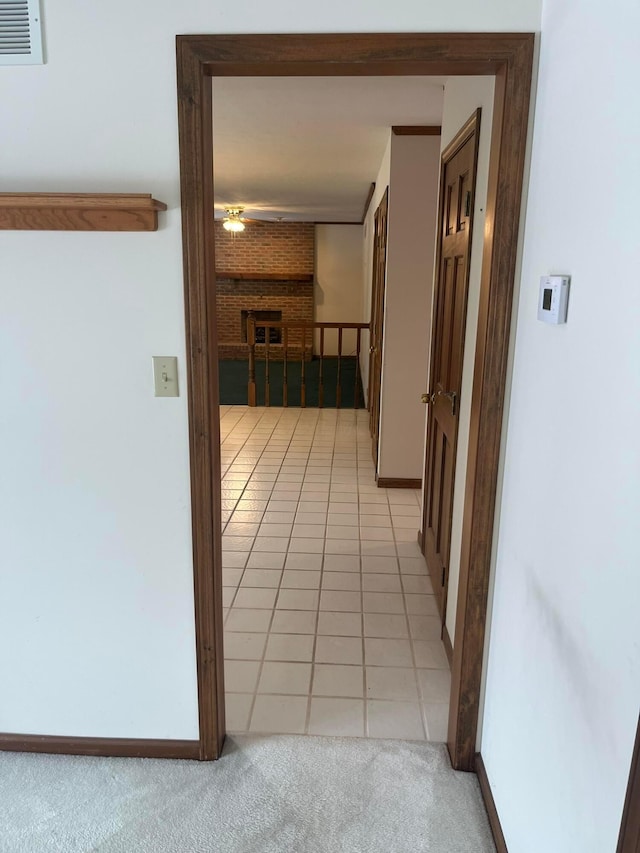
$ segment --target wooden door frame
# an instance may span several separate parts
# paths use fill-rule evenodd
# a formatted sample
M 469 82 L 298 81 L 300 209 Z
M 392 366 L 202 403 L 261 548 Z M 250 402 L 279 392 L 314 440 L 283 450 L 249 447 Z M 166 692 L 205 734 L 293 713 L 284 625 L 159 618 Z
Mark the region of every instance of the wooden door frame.
M 617 848 L 617 853 L 639 853 L 640 849 L 640 721 L 639 719 L 629 775 L 628 783 Z
M 372 443 L 372 456 L 374 461 L 376 481 L 378 480 L 379 447 L 380 443 L 381 388 L 382 360 L 384 333 L 384 314 L 386 291 L 386 282 L 388 235 L 389 189 L 387 185 L 374 214 L 374 238 L 371 283 L 369 381 L 368 385 L 367 404 L 370 415 L 369 431 L 373 440 L 375 432 L 375 439 Z M 384 267 L 382 284 L 379 277 L 380 261 L 378 243 L 380 237 L 379 228 L 379 213 L 383 203 L 385 207 L 384 220 Z M 380 329 L 380 335 L 377 329 L 375 342 L 378 353 L 372 353 L 372 339 L 375 321 L 379 321 Z M 376 399 L 377 421 L 373 416 L 372 404 Z M 377 354 L 379 358 L 380 371 L 374 370 Z M 373 394 L 375 374 L 378 374 L 376 380 L 377 392 Z
M 224 707 L 221 572 L 220 493 L 219 419 L 213 230 L 212 117 L 212 76 L 306 76 L 495 75 L 495 90 L 491 149 L 464 508 L 461 560 L 452 679 L 448 744 L 453 767 L 472 771 L 476 743 L 492 541 L 505 388 L 534 49 L 533 33 L 434 33 L 262 35 L 186 35 L 177 37 L 177 76 L 187 352 L 197 672 L 199 698 L 200 758 L 218 758 L 224 737 Z

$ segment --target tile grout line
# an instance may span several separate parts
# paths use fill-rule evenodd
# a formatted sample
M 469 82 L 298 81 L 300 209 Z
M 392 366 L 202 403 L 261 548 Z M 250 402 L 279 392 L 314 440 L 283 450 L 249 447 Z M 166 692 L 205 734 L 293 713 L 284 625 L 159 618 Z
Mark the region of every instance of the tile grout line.
M 266 633 L 266 637 L 261 659 L 259 664 L 253 697 L 249 715 L 247 721 L 247 731 L 251 731 L 251 726 L 257 701 L 260 694 L 259 688 L 264 666 L 271 630 L 275 616 L 276 607 L 284 575 L 284 567 L 286 564 L 286 551 L 280 575 L 279 584 L 277 588 Z M 247 559 L 247 564 L 253 553 L 253 545 Z M 270 500 L 273 493 L 273 484 L 270 491 Z M 260 455 L 260 459 L 265 451 L 264 449 Z M 282 463 L 278 468 L 282 470 Z M 286 446 L 289 447 L 291 442 Z M 268 443 L 264 447 L 268 447 Z M 277 478 L 273 482 L 277 482 Z
M 363 710 L 363 729 L 365 738 L 370 736 L 369 712 L 367 690 L 367 664 L 365 630 L 364 591 L 363 554 L 362 555 L 361 521 L 363 513 L 362 510 L 362 493 L 360 487 L 360 466 L 358 458 L 358 444 L 356 439 L 356 473 L 358 488 L 358 497 L 357 508 L 358 516 L 359 554 L 358 561 L 359 571 L 361 613 L 361 632 L 362 666 Z
M 285 563 L 282 567 L 271 616 L 260 663 L 261 668 L 266 660 L 266 651 L 273 628 L 274 615 L 277 610 L 276 605 L 284 584 L 284 573 L 297 516 L 301 513 L 300 504 L 305 498 L 304 492 L 316 490 L 329 493 L 323 496 L 326 508 L 323 544 L 320 565 L 320 572 L 317 590 L 317 602 L 310 677 L 314 677 L 317 653 L 320 601 L 327 571 L 326 567 L 328 514 L 331 503 L 350 505 L 355 502 L 348 499 L 356 496 L 358 529 L 358 563 L 361 637 L 363 657 L 362 666 L 366 675 L 366 662 L 364 618 L 364 580 L 362 546 L 362 505 L 366 500 L 367 494 L 372 495 L 373 491 L 362 492 L 361 487 L 366 481 L 367 472 L 371 467 L 361 446 L 366 447 L 365 439 L 359 440 L 364 432 L 365 423 L 363 418 L 359 424 L 358 417 L 351 417 L 347 429 L 341 428 L 340 417 L 334 417 L 329 424 L 322 422 L 322 418 L 317 414 L 312 421 L 303 417 L 299 411 L 294 422 L 289 421 L 286 427 L 286 436 L 282 430 L 282 412 L 276 420 L 265 424 L 265 411 L 258 418 L 248 417 L 250 413 L 245 412 L 236 422 L 250 419 L 249 432 L 244 431 L 242 443 L 237 443 L 225 450 L 225 474 L 248 475 L 247 481 L 239 491 L 239 496 L 234 498 L 236 511 L 239 501 L 247 497 L 246 490 L 254 486 L 253 491 L 268 491 L 258 487 L 269 483 L 267 504 L 274 499 L 274 490 L 286 491 L 288 485 L 294 486 L 297 492 L 296 505 L 292 526 L 286 539 Z M 399 571 L 398 561 L 401 556 L 412 556 L 407 547 L 403 548 L 399 547 L 400 543 L 404 545 L 410 541 L 405 534 L 399 532 L 394 523 L 396 516 L 408 519 L 414 515 L 403 513 L 403 505 L 409 507 L 409 503 L 389 504 L 388 493 L 385 489 L 385 506 L 391 527 L 391 540 L 375 539 L 371 542 L 382 544 L 391 541 L 396 563 L 395 575 L 400 577 L 400 587 L 402 599 L 404 620 L 408 637 L 414 675 L 417 680 L 417 665 L 415 641 L 411 633 L 408 610 L 408 595 L 421 595 L 420 590 L 408 594 L 404 574 Z M 234 603 L 238 592 L 243 583 L 251 555 L 255 553 L 254 548 L 261 524 L 272 523 L 264 521 L 264 516 L 269 510 L 265 508 L 261 512 L 261 522 L 255 535 L 251 537 L 252 544 L 235 587 L 234 594 L 229 610 Z M 329 445 L 324 439 L 328 426 L 333 437 L 330 471 L 328 483 L 324 482 L 319 469 L 328 465 L 324 457 Z M 257 481 L 253 484 L 249 482 L 261 466 L 278 468 L 273 480 Z M 241 455 L 244 448 L 253 456 L 251 472 L 232 471 L 233 466 L 243 467 Z M 313 681 L 310 681 L 305 729 L 308 730 L 310 719 L 310 708 Z M 303 473 L 299 479 L 279 481 L 279 477 L 286 472 L 288 476 Z M 264 453 L 274 453 L 279 456 L 278 465 L 274 466 L 272 457 L 265 458 Z M 355 454 L 348 442 L 349 434 L 355 439 Z M 302 472 L 297 471 L 285 472 L 289 468 L 294 469 L 304 467 Z M 251 443 L 253 438 L 261 445 L 257 456 L 258 446 Z M 322 446 L 322 451 L 314 453 L 314 447 Z M 304 466 L 300 465 L 300 454 L 304 455 Z M 253 697 L 254 702 L 258 691 L 259 679 Z M 369 497 L 369 503 L 376 504 L 380 502 Z M 310 467 L 314 467 L 314 475 L 308 475 Z M 405 524 L 401 526 L 403 531 L 412 525 Z M 277 449 L 269 447 L 272 441 L 277 445 Z M 322 443 L 316 441 L 322 431 Z M 288 696 L 300 694 L 265 694 Z M 308 476 L 314 476 L 314 483 L 308 480 Z M 366 708 L 366 692 L 362 697 Z M 362 684 L 366 691 L 366 677 Z M 375 552 L 375 548 L 369 548 L 369 553 Z M 422 725 L 426 726 L 424 720 L 421 716 Z M 260 668 L 258 680 L 263 672 Z M 420 698 L 419 683 L 417 693 Z M 415 507 L 417 500 L 410 505 Z M 343 699 L 331 696 L 326 698 Z M 406 700 L 388 700 L 405 702 Z M 389 666 L 381 663 L 380 666 Z
M 324 568 L 326 541 L 326 537 L 328 518 L 329 496 L 327 502 L 327 512 L 325 516 L 325 521 L 324 538 L 320 563 L 320 574 L 318 590 L 318 596 L 311 656 L 311 669 L 304 731 L 308 734 L 311 722 L 311 713 L 314 681 L 316 670 L 316 657 L 317 649 L 321 598 L 324 573 Z M 312 448 L 317 429 L 318 417 L 312 440 Z M 335 448 L 335 430 L 333 436 L 333 448 Z M 332 459 L 330 465 L 330 471 L 332 467 L 333 451 L 332 449 Z
M 257 690 L 262 670 L 262 666 L 266 652 L 266 648 L 268 641 L 268 631 L 259 665 L 254 690 L 249 706 L 249 712 L 246 719 L 246 731 L 250 731 L 250 726 L 254 711 L 257 695 Z M 252 554 L 252 548 L 250 548 L 246 557 L 244 569 L 236 590 L 236 594 L 234 597 L 234 602 L 240 588 L 242 581 Z M 236 503 L 236 508 L 244 494 L 246 489 L 246 485 Z M 247 437 L 242 447 L 246 446 Z M 262 453 L 258 456 L 258 460 L 262 457 Z M 250 482 L 251 478 L 247 481 Z M 255 471 L 255 465 L 253 470 Z

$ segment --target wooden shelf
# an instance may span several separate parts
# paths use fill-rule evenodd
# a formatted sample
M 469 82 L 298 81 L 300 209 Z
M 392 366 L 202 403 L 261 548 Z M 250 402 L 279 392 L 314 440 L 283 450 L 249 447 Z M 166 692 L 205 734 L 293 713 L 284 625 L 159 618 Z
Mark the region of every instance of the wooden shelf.
M 289 282 L 312 283 L 314 279 L 314 274 L 290 273 L 245 273 L 221 271 L 216 270 L 216 279 L 222 281 L 229 281 L 233 280 L 242 281 L 254 281 L 259 282 L 264 281 L 281 282 L 285 281 Z
M 167 210 L 167 205 L 154 199 L 148 194 L 88 194 L 0 193 L 0 230 L 59 230 L 82 231 L 156 231 L 158 226 L 157 212 Z

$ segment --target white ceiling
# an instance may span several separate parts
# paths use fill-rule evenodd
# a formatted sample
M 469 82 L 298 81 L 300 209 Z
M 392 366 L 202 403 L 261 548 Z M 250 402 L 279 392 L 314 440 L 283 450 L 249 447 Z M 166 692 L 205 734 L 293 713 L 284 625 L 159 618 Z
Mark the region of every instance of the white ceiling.
M 224 216 L 225 207 L 243 206 L 247 217 L 316 221 L 360 221 L 370 185 L 377 176 L 392 125 L 437 125 L 441 122 L 444 78 L 424 77 L 248 77 L 242 78 L 213 78 L 214 172 L 216 217 Z

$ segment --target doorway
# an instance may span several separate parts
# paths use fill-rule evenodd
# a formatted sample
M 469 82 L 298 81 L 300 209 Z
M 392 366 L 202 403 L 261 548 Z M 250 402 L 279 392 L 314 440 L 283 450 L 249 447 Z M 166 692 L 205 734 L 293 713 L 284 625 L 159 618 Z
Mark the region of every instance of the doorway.
M 491 546 L 507 357 L 533 56 L 533 34 L 347 34 L 342 35 L 210 36 L 179 36 L 177 41 L 179 118 L 186 318 L 187 325 L 195 599 L 201 760 L 218 758 L 225 733 L 222 632 L 221 535 L 212 520 L 220 517 L 220 477 L 213 240 L 210 218 L 213 207 L 211 76 L 452 75 L 495 74 L 496 82 L 492 150 L 472 404 L 472 426 L 470 438 L 448 740 L 449 750 L 454 768 L 473 770 L 479 707 Z

